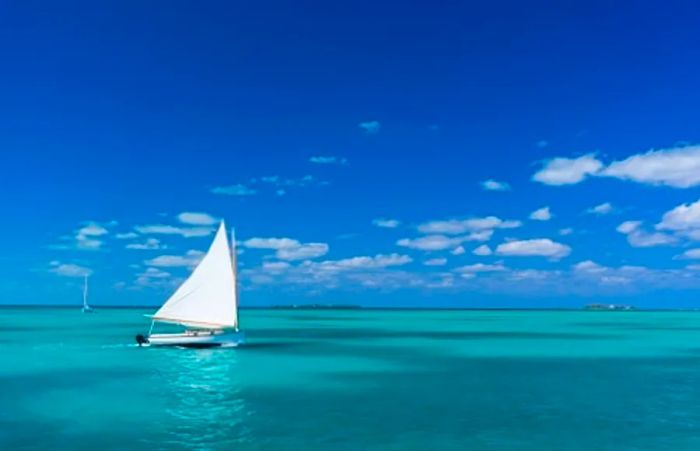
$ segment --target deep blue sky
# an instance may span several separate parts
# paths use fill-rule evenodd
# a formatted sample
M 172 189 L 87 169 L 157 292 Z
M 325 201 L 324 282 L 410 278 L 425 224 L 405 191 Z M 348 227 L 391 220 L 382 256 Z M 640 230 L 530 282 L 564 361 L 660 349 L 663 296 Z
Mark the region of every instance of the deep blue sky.
M 159 304 L 188 271 L 199 251 L 206 250 L 210 236 L 183 237 L 193 225 L 177 218 L 183 212 L 205 213 L 237 227 L 245 305 L 327 302 L 396 306 L 575 306 L 596 300 L 629 302 L 644 306 L 700 306 L 699 252 L 700 200 L 700 118 L 700 9 L 692 2 L 53 2 L 7 1 L 0 4 L 0 154 L 2 303 L 68 303 L 80 301 L 80 272 L 91 270 L 94 304 Z M 489 217 L 518 222 L 505 229 L 464 220 Z M 485 190 L 480 183 L 490 179 L 509 185 L 507 190 Z M 163 234 L 148 225 L 172 225 L 176 234 Z M 663 221 L 663 214 L 680 206 L 674 221 Z M 492 255 L 473 255 L 479 245 L 487 245 Z M 547 206 L 551 215 L 541 212 L 534 221 L 530 213 Z M 608 203 L 596 215 L 586 210 Z M 155 249 L 127 249 L 146 243 Z M 249 239 L 290 238 L 286 242 Z

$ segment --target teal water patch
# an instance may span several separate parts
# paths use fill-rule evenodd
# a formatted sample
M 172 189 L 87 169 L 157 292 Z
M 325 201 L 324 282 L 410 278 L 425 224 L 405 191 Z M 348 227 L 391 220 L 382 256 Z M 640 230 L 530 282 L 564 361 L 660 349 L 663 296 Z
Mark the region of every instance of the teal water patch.
M 242 311 L 242 319 L 249 343 L 240 349 L 198 350 L 139 348 L 133 345 L 134 334 L 145 332 L 150 324 L 139 310 L 104 310 L 88 315 L 61 309 L 0 310 L 0 319 L 6 327 L 0 332 L 0 449 L 105 450 L 264 450 L 433 450 L 592 450 L 700 450 L 700 346 L 698 342 L 700 314 L 687 312 L 357 311 Z

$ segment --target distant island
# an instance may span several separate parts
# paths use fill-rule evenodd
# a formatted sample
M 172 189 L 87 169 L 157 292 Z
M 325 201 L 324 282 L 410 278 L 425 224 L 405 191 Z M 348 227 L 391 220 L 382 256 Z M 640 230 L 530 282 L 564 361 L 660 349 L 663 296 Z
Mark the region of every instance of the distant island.
M 637 309 L 633 305 L 619 304 L 607 304 L 595 303 L 593 304 L 589 304 L 584 307 L 584 310 L 603 311 L 629 311 Z

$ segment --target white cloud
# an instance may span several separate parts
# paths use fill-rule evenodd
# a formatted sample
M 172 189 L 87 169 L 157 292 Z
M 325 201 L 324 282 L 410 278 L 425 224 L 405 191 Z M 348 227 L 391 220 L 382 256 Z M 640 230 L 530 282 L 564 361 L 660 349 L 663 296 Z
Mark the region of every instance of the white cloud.
M 103 225 L 93 222 L 89 222 L 84 226 L 77 230 L 74 237 L 76 248 L 84 250 L 96 250 L 101 248 L 104 242 L 98 238 L 108 234 L 110 232 Z
M 479 246 L 472 251 L 473 255 L 484 256 L 488 256 L 492 254 L 493 253 L 490 247 L 489 246 L 484 244 L 484 245 Z
M 587 154 L 580 157 L 572 159 L 568 158 L 556 158 L 546 161 L 542 169 L 533 175 L 533 180 L 549 185 L 562 185 L 575 184 L 581 182 L 588 176 L 597 174 L 603 167 L 603 163 L 596 158 L 594 154 Z
M 302 260 L 320 257 L 328 253 L 329 249 L 328 245 L 324 243 L 305 243 L 295 247 L 278 249 L 276 253 L 277 258 L 284 260 Z
M 464 247 L 460 245 L 452 250 L 451 253 L 453 255 L 457 255 L 455 256 L 462 255 L 466 252 L 466 251 Z
M 285 271 L 291 267 L 290 263 L 286 262 L 278 261 L 273 262 L 263 262 L 262 267 L 265 271 L 273 273 L 279 273 Z
M 165 289 L 170 289 L 177 285 L 181 280 L 173 277 L 171 273 L 162 270 L 154 267 L 148 267 L 143 271 L 136 275 L 135 285 L 139 287 L 143 287 Z
M 56 261 L 52 261 L 50 264 L 51 267 L 49 271 L 58 275 L 66 277 L 83 277 L 87 275 L 91 275 L 93 271 L 89 268 L 74 264 L 68 263 L 63 263 Z
M 130 239 L 137 238 L 139 235 L 137 233 L 131 232 L 128 232 L 124 233 L 119 233 L 114 236 L 118 239 Z
M 684 231 L 700 229 L 700 200 L 699 200 L 691 204 L 681 204 L 664 214 L 660 223 L 655 226 L 659 230 Z
M 127 249 L 146 250 L 153 250 L 164 249 L 167 247 L 161 244 L 160 240 L 153 238 L 149 238 L 143 243 L 131 243 L 126 246 Z
M 520 221 L 504 220 L 494 216 L 479 218 L 472 218 L 464 220 L 439 220 L 426 222 L 418 226 L 418 230 L 423 233 L 432 234 L 445 234 L 452 235 L 461 234 L 468 232 L 483 231 L 497 229 L 507 229 L 516 228 L 522 225 Z
M 334 156 L 312 156 L 308 161 L 315 164 L 339 164 L 344 165 L 348 163 L 348 159 Z
M 367 121 L 365 122 L 361 122 L 358 126 L 366 132 L 364 133 L 371 134 L 375 134 L 379 132 L 381 126 L 380 122 L 376 121 Z
M 563 236 L 567 236 L 572 234 L 574 232 L 573 228 L 563 228 L 559 230 L 559 235 Z
M 489 264 L 478 263 L 459 267 L 454 269 L 455 272 L 464 273 L 468 273 L 493 272 L 498 272 L 505 271 L 507 268 L 501 264 Z
M 435 258 L 427 260 L 422 263 L 427 266 L 443 266 L 447 263 L 447 259 L 445 258 Z
M 615 229 L 619 232 L 624 234 L 628 234 L 636 230 L 641 226 L 642 222 L 640 221 L 626 221 L 622 223 Z
M 700 184 L 700 145 L 694 145 L 649 151 L 645 153 L 634 155 L 624 160 L 611 163 L 600 175 L 654 185 L 664 185 L 676 188 L 687 188 Z
M 587 213 L 599 215 L 605 215 L 610 213 L 613 211 L 613 207 L 611 203 L 610 202 L 607 202 L 600 204 L 590 208 L 587 211 Z
M 540 221 L 549 221 L 552 217 L 552 215 L 549 207 L 543 207 L 532 212 L 529 217 L 530 219 Z
M 682 259 L 700 259 L 700 248 L 694 248 L 696 249 L 691 249 L 687 250 L 680 255 L 675 258 Z
M 325 243 L 301 243 L 297 240 L 288 238 L 263 238 L 257 237 L 246 240 L 241 244 L 248 248 L 276 250 L 276 257 L 282 260 L 300 260 L 320 257 L 328 253 L 330 247 Z
M 504 182 L 497 181 L 492 179 L 488 179 L 480 183 L 481 187 L 485 190 L 490 191 L 506 191 L 510 190 L 510 186 L 508 183 Z
M 591 273 L 598 273 L 602 272 L 606 270 L 606 268 L 590 260 L 586 260 L 578 263 L 573 266 L 574 271 L 578 272 Z
M 178 215 L 177 219 L 182 223 L 190 225 L 205 226 L 209 226 L 218 223 L 218 219 L 206 213 L 196 212 L 183 212 Z
M 193 250 L 188 250 L 185 255 L 162 255 L 152 259 L 144 261 L 147 266 L 164 267 L 195 267 L 204 256 L 204 252 Z
M 264 238 L 257 237 L 246 240 L 242 243 L 245 247 L 257 249 L 272 249 L 276 250 L 294 248 L 298 247 L 302 244 L 297 240 L 286 238 Z
M 328 260 L 320 262 L 304 262 L 304 266 L 318 268 L 327 271 L 342 271 L 362 269 L 369 269 L 384 268 L 394 266 L 400 266 L 405 265 L 413 261 L 410 256 L 393 253 L 388 255 L 379 254 L 373 257 L 365 256 L 355 257 L 338 260 Z
M 153 234 L 176 235 L 180 235 L 186 238 L 195 237 L 201 237 L 210 235 L 215 230 L 210 227 L 177 227 L 168 225 L 156 224 L 154 225 L 135 226 L 135 230 L 140 233 L 147 235 Z
M 673 244 L 677 242 L 678 240 L 675 236 L 659 232 L 651 232 L 645 231 L 642 227 L 642 221 L 625 221 L 616 228 L 617 231 L 627 236 L 627 240 L 630 245 L 634 247 L 649 247 Z
M 401 223 L 401 222 L 395 219 L 377 218 L 379 219 L 374 219 L 372 222 L 375 226 L 383 228 L 397 228 Z
M 413 239 L 406 238 L 398 240 L 396 244 L 403 247 L 427 251 L 436 251 L 449 249 L 458 247 L 465 241 L 482 240 L 483 232 L 478 232 L 469 236 L 450 237 L 443 235 L 429 235 Z
M 96 223 L 90 223 L 78 230 L 77 234 L 84 236 L 100 236 L 108 234 L 108 230 L 104 227 Z
M 257 193 L 257 191 L 242 184 L 237 184 L 225 186 L 215 187 L 211 189 L 211 192 L 215 194 L 229 195 L 232 196 L 248 196 L 253 195 Z
M 554 260 L 560 259 L 570 254 L 571 250 L 569 246 L 545 238 L 543 239 L 515 240 L 506 242 L 499 245 L 496 249 L 496 254 L 507 256 L 538 256 L 547 257 Z

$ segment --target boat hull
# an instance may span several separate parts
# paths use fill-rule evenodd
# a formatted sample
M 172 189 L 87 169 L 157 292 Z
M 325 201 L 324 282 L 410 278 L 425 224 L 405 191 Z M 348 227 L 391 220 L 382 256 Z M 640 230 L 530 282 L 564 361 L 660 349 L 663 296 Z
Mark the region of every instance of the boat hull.
M 152 346 L 169 346 L 198 348 L 215 347 L 234 347 L 240 345 L 244 340 L 244 334 L 240 331 L 223 332 L 219 331 L 189 331 L 184 333 L 170 334 L 153 334 L 148 337 L 148 344 Z

